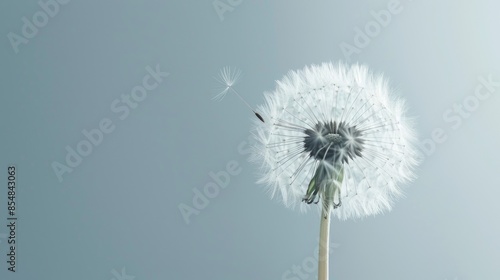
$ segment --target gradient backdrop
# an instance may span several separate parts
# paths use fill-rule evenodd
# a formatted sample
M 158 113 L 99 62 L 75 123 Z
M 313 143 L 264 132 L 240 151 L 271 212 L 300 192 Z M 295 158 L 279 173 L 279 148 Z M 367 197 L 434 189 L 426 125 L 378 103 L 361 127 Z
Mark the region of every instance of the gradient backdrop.
M 499 3 L 495 1 L 255 1 L 243 0 L 189 1 L 124 1 L 33 0 L 0 2 L 0 132 L 0 279 L 44 280 L 65 279 L 79 280 L 238 279 L 316 279 L 314 261 L 320 220 L 314 211 L 305 214 L 287 209 L 267 196 L 263 187 L 256 184 L 256 168 L 247 162 L 252 113 L 232 94 L 220 102 L 211 101 L 218 87 L 213 77 L 226 65 L 241 69 L 244 75 L 236 88 L 253 107 L 263 102 L 263 91 L 274 90 L 275 82 L 290 70 L 325 61 L 361 62 L 386 75 L 410 106 L 408 114 L 415 117 L 424 159 L 418 171 L 418 179 L 405 188 L 406 197 L 398 201 L 391 213 L 354 221 L 332 221 L 331 279 L 437 279 L 500 279 L 500 222 L 499 147 L 500 68 Z M 8 271 L 7 166 L 16 165 L 16 273 Z M 204 202 L 204 207 L 185 219 L 178 207 L 193 206 L 193 197 L 214 179 L 209 175 L 229 169 L 233 172 L 226 186 Z M 79 146 L 88 155 L 75 159 L 59 179 L 53 165 L 66 164 L 66 156 Z M 80 143 L 95 129 L 108 131 L 90 147 Z M 146 81 L 151 89 L 140 96 L 141 102 L 126 101 Z M 482 100 L 473 96 L 479 86 Z

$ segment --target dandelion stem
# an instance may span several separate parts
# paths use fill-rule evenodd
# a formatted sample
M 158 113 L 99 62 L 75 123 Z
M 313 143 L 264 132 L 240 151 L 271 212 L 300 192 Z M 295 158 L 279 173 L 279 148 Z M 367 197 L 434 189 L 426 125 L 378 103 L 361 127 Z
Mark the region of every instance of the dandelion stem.
M 320 227 L 319 249 L 318 264 L 318 280 L 329 280 L 329 251 L 330 223 L 331 211 L 341 205 L 341 198 L 340 189 L 342 184 L 344 173 L 344 169 L 342 165 L 337 163 L 333 170 L 333 174 L 328 172 L 329 176 L 327 181 L 321 180 L 324 187 L 322 198 L 322 209 Z M 337 196 L 338 203 L 335 202 Z
M 331 213 L 330 207 L 322 207 L 322 210 L 320 226 L 319 251 L 318 266 L 318 280 L 329 280 L 329 243 L 330 221 L 330 211 Z

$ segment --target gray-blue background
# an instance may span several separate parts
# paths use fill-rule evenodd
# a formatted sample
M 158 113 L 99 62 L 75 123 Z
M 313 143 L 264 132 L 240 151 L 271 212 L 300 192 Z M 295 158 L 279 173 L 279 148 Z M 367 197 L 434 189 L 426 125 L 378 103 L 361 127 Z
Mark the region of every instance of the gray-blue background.
M 37 1 L 1 1 L 0 6 L 0 130 L 0 279 L 29 279 L 120 280 L 119 274 L 134 276 L 136 280 L 177 279 L 282 279 L 294 265 L 302 267 L 313 257 L 317 245 L 319 220 L 315 212 L 304 214 L 287 209 L 267 196 L 263 187 L 255 185 L 255 169 L 238 146 L 247 144 L 252 115 L 233 94 L 218 103 L 211 100 L 217 86 L 213 78 L 224 65 L 240 68 L 244 75 L 236 88 L 253 107 L 263 102 L 263 91 L 274 89 L 275 82 L 290 70 L 325 61 L 358 61 L 386 74 L 410 106 L 409 114 L 416 117 L 421 144 L 439 128 L 447 138 L 426 156 L 418 172 L 418 180 L 406 187 L 406 198 L 399 200 L 391 213 L 361 220 L 332 223 L 331 279 L 499 279 L 500 225 L 498 220 L 500 189 L 498 174 L 500 132 L 499 127 L 500 86 L 466 116 L 453 112 L 454 105 L 470 101 L 481 77 L 500 81 L 499 4 L 495 1 L 402 1 L 386 26 L 380 25 L 368 43 L 348 58 L 339 47 L 344 43 L 355 46 L 356 28 L 364 30 L 391 1 L 196 1 L 68 1 L 26 44 L 19 44 L 17 54 L 8 37 L 10 32 L 22 36 L 23 16 L 32 21 L 33 14 L 43 10 Z M 97 128 L 102 118 L 109 118 L 116 127 L 60 183 L 50 164 L 65 161 L 66 146 L 74 147 L 85 138 L 81 131 Z M 6 271 L 6 223 L 7 165 L 16 164 L 18 171 L 17 273 Z M 193 192 L 213 181 L 208 173 L 222 171 L 233 159 L 242 170 L 187 224 L 179 210 L 181 203 L 192 206 Z M 122 120 L 109 108 L 113 101 L 131 93 L 147 74 L 146 66 L 158 66 L 170 75 Z M 213 4 L 225 3 L 230 9 L 219 16 Z M 315 280 L 316 270 L 301 275 Z

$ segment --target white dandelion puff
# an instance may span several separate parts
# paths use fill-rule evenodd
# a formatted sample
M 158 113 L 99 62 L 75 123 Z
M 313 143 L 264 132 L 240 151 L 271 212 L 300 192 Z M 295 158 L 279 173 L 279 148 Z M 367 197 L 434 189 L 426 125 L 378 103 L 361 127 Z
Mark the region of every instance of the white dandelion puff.
M 308 67 L 298 71 L 292 71 L 280 81 L 274 91 L 265 94 L 265 104 L 257 108 L 266 119 L 266 123 L 255 122 L 256 145 L 251 158 L 261 166 L 259 183 L 266 183 L 272 196 L 280 198 L 285 205 L 293 208 L 297 206 L 304 210 L 310 208 L 312 204 L 321 203 L 322 220 L 320 232 L 320 247 L 327 248 L 330 213 L 340 219 L 356 218 L 378 214 L 391 209 L 394 200 L 402 195 L 401 186 L 414 178 L 414 169 L 418 163 L 416 150 L 414 146 L 415 135 L 410 122 L 405 116 L 405 106 L 403 100 L 392 94 L 387 81 L 382 75 L 373 75 L 365 66 L 325 63 Z M 320 249 L 319 279 L 327 279 L 328 272 L 327 263 L 328 253 Z
M 327 63 L 317 66 L 313 66 L 297 71 L 292 71 L 282 80 L 277 82 L 277 87 L 274 92 L 265 94 L 266 104 L 258 108 L 261 113 L 271 121 L 266 123 L 256 122 L 257 142 L 253 159 L 261 164 L 263 168 L 259 182 L 268 184 L 272 194 L 278 195 L 287 206 L 292 207 L 299 205 L 304 209 L 324 195 L 326 180 L 330 180 L 336 176 L 342 176 L 343 180 L 336 191 L 333 215 L 341 219 L 354 218 L 377 214 L 390 209 L 394 199 L 401 195 L 400 185 L 414 178 L 413 170 L 417 163 L 414 145 L 414 133 L 406 116 L 404 102 L 391 94 L 387 81 L 381 75 L 375 76 L 364 66 L 355 65 L 349 68 L 342 64 L 335 65 Z M 315 184 L 307 189 L 314 178 Z

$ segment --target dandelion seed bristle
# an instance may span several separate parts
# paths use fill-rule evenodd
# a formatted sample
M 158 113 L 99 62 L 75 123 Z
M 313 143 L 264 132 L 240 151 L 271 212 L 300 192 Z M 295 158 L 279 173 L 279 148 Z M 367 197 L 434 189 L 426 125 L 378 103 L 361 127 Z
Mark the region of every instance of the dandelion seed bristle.
M 234 90 L 233 86 L 239 81 L 241 75 L 241 71 L 238 69 L 233 70 L 228 66 L 224 66 L 220 71 L 218 75 L 218 77 L 214 77 L 215 80 L 222 86 L 221 90 L 218 94 L 213 97 L 214 100 L 221 101 L 227 94 L 230 90 L 234 91 L 237 94 Z

